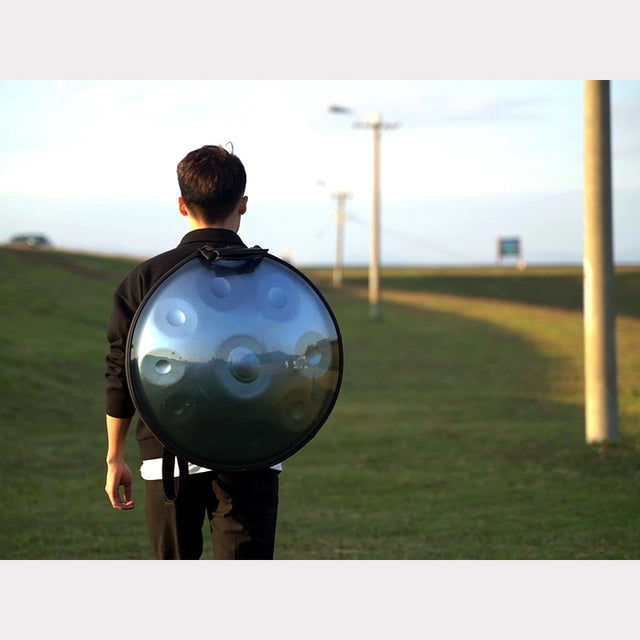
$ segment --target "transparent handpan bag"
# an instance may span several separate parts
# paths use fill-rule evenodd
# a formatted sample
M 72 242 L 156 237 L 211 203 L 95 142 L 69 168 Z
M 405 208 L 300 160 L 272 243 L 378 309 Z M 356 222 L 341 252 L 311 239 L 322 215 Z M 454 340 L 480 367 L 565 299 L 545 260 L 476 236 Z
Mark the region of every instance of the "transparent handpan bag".
M 257 247 L 250 249 L 213 249 L 205 247 L 170 271 L 146 296 L 134 318 L 128 337 L 126 362 L 128 384 L 137 412 L 153 433 L 175 456 L 214 470 L 239 471 L 269 467 L 290 457 L 312 439 L 330 415 L 339 393 L 343 366 L 342 340 L 334 314 L 316 287 L 297 269 Z

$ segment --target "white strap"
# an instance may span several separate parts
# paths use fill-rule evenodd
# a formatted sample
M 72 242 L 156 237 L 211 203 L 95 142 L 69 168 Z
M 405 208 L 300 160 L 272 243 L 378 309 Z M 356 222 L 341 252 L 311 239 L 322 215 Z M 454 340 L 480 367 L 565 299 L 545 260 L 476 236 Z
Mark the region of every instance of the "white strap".
M 141 476 L 144 480 L 162 480 L 162 458 L 143 460 L 140 470 Z M 200 473 L 211 471 L 212 470 L 190 463 L 189 464 L 189 475 Z M 179 477 L 179 467 L 176 459 L 174 466 L 174 477 Z M 271 469 L 278 471 L 282 471 L 282 464 L 278 464 L 271 467 Z

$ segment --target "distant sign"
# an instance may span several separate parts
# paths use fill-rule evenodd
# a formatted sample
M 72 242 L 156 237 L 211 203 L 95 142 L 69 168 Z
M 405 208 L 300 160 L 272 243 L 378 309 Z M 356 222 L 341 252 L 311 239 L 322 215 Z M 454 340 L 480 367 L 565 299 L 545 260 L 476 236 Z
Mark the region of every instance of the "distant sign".
M 499 241 L 499 253 L 500 257 L 513 256 L 520 256 L 520 238 L 501 238 Z
M 503 258 L 516 258 L 517 262 L 518 268 L 523 269 L 525 265 L 522 255 L 522 244 L 520 238 L 516 237 L 505 237 L 498 239 L 497 256 L 497 260 L 500 265 L 502 262 Z

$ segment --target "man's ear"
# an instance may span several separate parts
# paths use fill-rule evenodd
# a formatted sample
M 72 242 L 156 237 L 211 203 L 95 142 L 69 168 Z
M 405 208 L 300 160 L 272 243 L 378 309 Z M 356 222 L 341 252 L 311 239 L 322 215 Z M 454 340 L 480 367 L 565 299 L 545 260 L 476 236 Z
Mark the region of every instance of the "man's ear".
M 189 217 L 189 211 L 182 197 L 178 197 L 179 210 L 181 214 L 181 215 Z
M 247 207 L 248 196 L 244 195 L 241 199 L 239 209 L 240 216 L 246 213 Z

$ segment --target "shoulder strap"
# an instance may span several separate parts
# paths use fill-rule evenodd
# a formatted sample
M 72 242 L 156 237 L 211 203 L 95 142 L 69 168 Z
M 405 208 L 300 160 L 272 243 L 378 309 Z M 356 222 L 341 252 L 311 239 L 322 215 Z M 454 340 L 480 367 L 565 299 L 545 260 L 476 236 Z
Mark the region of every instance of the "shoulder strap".
M 168 501 L 175 502 L 181 488 L 187 486 L 189 477 L 188 464 L 187 460 L 177 456 L 165 447 L 163 452 L 162 469 L 162 478 L 165 495 Z M 179 476 L 177 484 L 174 477 L 175 460 L 177 459 L 179 470 Z
M 197 253 L 203 265 L 208 268 L 212 268 L 215 262 L 217 270 L 223 270 L 227 269 L 233 273 L 248 273 L 253 272 L 268 253 L 268 249 L 264 249 L 256 245 L 250 248 L 246 247 L 236 247 L 232 246 L 221 248 L 216 248 L 206 245 L 199 248 Z M 231 260 L 231 266 L 222 266 L 226 263 L 229 263 Z

